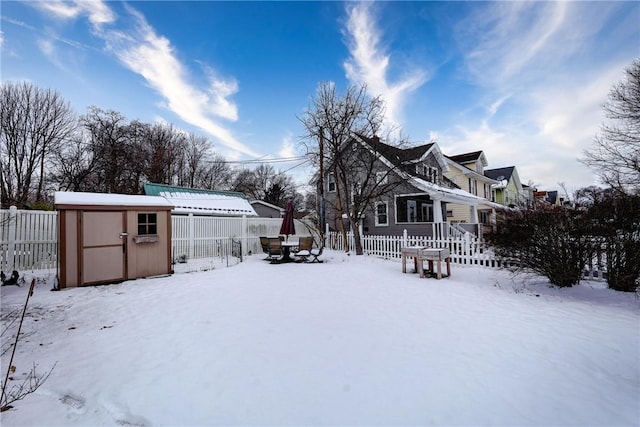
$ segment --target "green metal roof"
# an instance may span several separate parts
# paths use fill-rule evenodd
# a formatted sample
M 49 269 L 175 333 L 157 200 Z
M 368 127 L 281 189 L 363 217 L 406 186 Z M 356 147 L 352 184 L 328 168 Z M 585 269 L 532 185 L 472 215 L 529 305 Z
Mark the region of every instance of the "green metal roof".
M 152 183 L 145 183 L 144 188 L 145 194 L 151 196 L 159 196 L 161 192 L 173 192 L 201 194 L 216 195 L 221 195 L 233 197 L 237 197 L 245 199 L 249 199 L 244 193 L 229 191 L 209 190 L 184 187 Z

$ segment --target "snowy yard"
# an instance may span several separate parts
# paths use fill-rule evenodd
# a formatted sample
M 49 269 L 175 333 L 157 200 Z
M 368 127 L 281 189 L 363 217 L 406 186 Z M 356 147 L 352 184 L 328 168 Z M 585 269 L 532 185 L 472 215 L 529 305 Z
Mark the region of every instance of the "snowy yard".
M 640 425 L 640 304 L 637 295 L 612 292 L 601 283 L 586 282 L 572 289 L 553 289 L 544 279 L 511 275 L 497 270 L 452 265 L 452 278 L 439 280 L 401 273 L 401 262 L 351 256 L 329 251 L 324 254 L 325 264 L 270 265 L 256 254 L 237 266 L 111 285 L 50 292 L 51 284 L 38 284 L 22 329 L 27 336 L 19 343 L 14 363 L 16 380 L 36 362 L 41 372 L 58 363 L 45 385 L 0 415 L 2 426 L 195 425 L 473 425 L 533 426 Z M 28 286 L 2 288 L 2 315 L 23 305 Z M 2 358 L 2 375 L 4 379 L 9 353 Z

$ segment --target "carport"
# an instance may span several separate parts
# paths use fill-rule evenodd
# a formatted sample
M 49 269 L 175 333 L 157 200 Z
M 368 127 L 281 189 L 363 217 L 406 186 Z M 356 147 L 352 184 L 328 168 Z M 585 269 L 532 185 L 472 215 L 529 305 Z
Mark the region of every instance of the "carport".
M 173 206 L 163 197 L 78 192 L 55 192 L 55 207 L 59 212 L 58 220 L 59 244 L 58 276 L 60 288 L 120 282 L 126 280 L 172 273 L 171 254 L 171 211 Z

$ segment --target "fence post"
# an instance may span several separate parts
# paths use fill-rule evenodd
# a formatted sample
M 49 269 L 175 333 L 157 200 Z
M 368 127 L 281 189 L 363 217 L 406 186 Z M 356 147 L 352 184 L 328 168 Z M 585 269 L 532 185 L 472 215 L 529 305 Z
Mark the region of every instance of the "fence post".
M 10 272 L 15 270 L 15 243 L 16 239 L 17 213 L 17 206 L 10 206 L 9 210 L 8 227 L 8 242 L 7 265 L 7 270 Z
M 403 230 L 402 247 L 408 247 L 407 238 L 408 240 L 408 234 L 407 229 L 405 229 Z
M 242 238 L 241 242 L 242 242 L 241 254 L 243 255 L 247 255 L 248 253 L 248 223 L 247 216 L 243 214 L 242 219 Z
M 195 230 L 194 217 L 193 213 L 189 213 L 188 216 L 188 255 L 187 259 L 192 259 L 194 255 L 195 235 Z

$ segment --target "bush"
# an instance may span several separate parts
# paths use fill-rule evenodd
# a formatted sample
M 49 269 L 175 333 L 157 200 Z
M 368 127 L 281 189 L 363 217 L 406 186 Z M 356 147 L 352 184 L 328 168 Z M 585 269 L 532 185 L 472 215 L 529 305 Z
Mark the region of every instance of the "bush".
M 607 282 L 610 288 L 620 291 L 633 292 L 637 290 L 640 277 L 640 196 L 632 196 L 621 194 L 614 195 L 610 194 L 595 201 L 589 209 L 590 225 L 590 232 L 600 241 L 606 256 L 606 264 L 608 273 Z
M 584 266 L 593 252 L 592 240 L 586 234 L 585 222 L 587 219 L 584 212 L 558 207 L 551 207 L 538 210 L 512 211 L 505 214 L 498 220 L 497 231 L 488 236 L 489 243 L 492 244 L 498 256 L 509 259 L 520 269 L 535 272 L 548 278 L 553 285 L 567 287 L 577 284 L 581 279 Z

